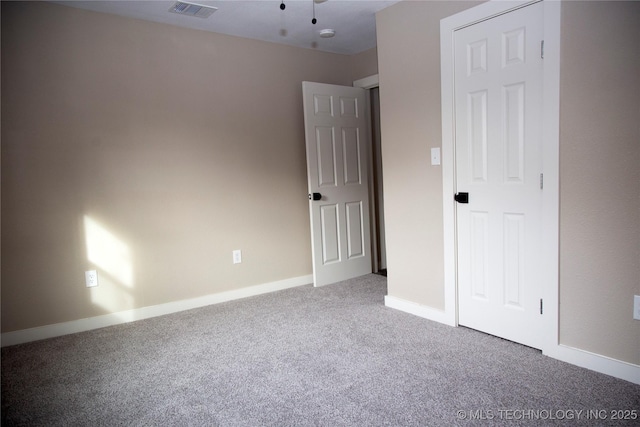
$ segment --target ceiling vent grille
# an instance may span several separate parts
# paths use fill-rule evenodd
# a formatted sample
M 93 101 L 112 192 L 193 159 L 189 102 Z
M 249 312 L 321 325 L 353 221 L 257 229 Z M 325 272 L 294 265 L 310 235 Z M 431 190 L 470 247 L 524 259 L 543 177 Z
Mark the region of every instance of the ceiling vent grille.
M 217 10 L 217 7 L 208 6 L 197 4 L 178 1 L 169 9 L 169 12 L 178 14 L 183 15 L 196 17 L 203 18 L 207 18 Z

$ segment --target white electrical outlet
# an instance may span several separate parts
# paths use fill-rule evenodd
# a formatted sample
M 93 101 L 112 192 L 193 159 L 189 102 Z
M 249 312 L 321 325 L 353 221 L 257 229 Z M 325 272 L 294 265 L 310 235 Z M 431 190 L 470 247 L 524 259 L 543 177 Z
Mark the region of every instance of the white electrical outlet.
M 233 262 L 234 264 L 238 264 L 242 262 L 242 257 L 241 250 L 235 250 L 232 252 L 233 258 Z
M 634 295 L 634 305 L 633 318 L 636 320 L 640 320 L 640 295 Z
M 94 287 L 98 286 L 98 278 L 97 271 L 95 270 L 91 270 L 85 272 L 86 287 Z

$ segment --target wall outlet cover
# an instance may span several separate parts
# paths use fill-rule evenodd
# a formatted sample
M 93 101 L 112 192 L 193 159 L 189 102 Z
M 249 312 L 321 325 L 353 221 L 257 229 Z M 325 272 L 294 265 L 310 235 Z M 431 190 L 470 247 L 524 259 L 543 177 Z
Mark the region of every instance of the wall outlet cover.
M 86 287 L 97 287 L 98 285 L 98 275 L 96 270 L 85 271 L 85 277 Z

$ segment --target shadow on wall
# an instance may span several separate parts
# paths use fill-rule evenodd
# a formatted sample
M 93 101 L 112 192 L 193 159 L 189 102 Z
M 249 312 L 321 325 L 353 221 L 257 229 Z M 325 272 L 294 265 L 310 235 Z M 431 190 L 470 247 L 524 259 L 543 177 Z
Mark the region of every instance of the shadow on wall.
M 116 313 L 134 309 L 134 300 L 133 291 L 135 283 L 133 268 L 132 252 L 129 245 L 120 238 L 108 230 L 105 226 L 86 214 L 83 219 L 88 261 L 94 265 L 98 271 L 99 286 L 91 288 L 91 302 L 95 305 L 100 307 L 108 313 Z M 123 322 L 129 320 L 126 315 L 122 315 Z

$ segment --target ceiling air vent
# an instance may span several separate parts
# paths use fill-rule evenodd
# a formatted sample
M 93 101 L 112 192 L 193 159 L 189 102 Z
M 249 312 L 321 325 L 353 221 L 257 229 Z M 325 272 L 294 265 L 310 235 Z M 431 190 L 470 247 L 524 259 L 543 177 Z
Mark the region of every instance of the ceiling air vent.
M 203 18 L 207 18 L 218 9 L 216 7 L 208 6 L 197 4 L 178 1 L 169 9 L 169 12 L 178 14 L 183 15 L 196 17 Z

